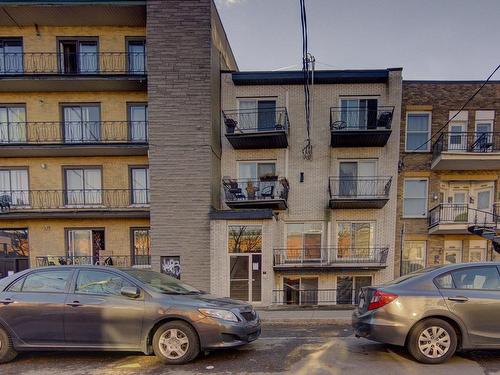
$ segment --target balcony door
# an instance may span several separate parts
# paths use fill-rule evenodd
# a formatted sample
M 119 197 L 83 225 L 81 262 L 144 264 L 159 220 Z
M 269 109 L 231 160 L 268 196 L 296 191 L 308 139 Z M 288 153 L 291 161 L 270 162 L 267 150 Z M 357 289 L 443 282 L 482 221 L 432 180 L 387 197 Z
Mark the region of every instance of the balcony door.
M 347 129 L 374 129 L 377 125 L 377 109 L 378 103 L 377 99 L 349 99 L 341 99 L 340 103 L 341 107 L 341 120 Z
M 457 122 L 459 123 L 454 123 L 450 124 L 449 131 L 448 150 L 451 151 L 463 151 L 461 152 L 467 151 L 467 142 L 466 123 Z
M 65 143 L 90 143 L 99 142 L 101 138 L 100 131 L 100 107 L 97 105 L 76 105 L 72 106 L 63 106 L 63 113 L 64 135 Z
M 239 116 L 238 127 L 243 130 L 254 131 L 265 131 L 274 130 L 276 126 L 276 100 L 272 99 L 239 99 Z
M 4 107 L 0 107 L 0 143 L 17 143 L 26 142 L 26 111 L 24 106 L 6 106 Z
M 65 170 L 65 185 L 66 191 L 65 198 L 66 200 L 65 205 L 88 206 L 102 205 L 102 186 L 101 169 L 97 168 L 69 168 Z
M 470 206 L 474 209 L 469 211 L 469 222 L 472 223 L 477 221 L 478 224 L 483 223 L 490 224 L 494 222 L 493 213 L 493 200 L 494 196 L 493 191 L 493 186 L 489 187 L 479 187 L 474 189 L 472 195 L 475 197 Z
M 145 167 L 135 167 L 131 168 L 132 190 L 132 203 L 138 205 L 145 205 L 149 204 L 150 200 L 149 185 L 150 187 L 149 168 Z
M 147 104 L 131 104 L 129 107 L 129 134 L 131 142 L 146 142 L 148 138 L 147 135 L 147 125 L 148 119 Z
M 7 38 L 8 39 L 0 39 L 0 74 L 10 74 L 23 73 L 23 49 L 22 40 L 19 40 Z
M 67 252 L 70 264 L 94 264 L 98 263 L 100 251 L 105 250 L 104 229 L 67 229 Z
M 317 305 L 319 301 L 319 292 L 318 288 L 319 278 L 315 276 L 307 277 L 300 277 L 291 276 L 287 277 L 283 277 L 283 303 L 290 305 Z M 321 302 L 332 302 L 330 301 L 320 301 Z M 328 296 L 326 296 L 328 300 Z
M 339 190 L 340 196 L 347 197 L 367 197 L 376 195 L 376 180 L 374 177 L 376 174 L 376 161 L 347 161 L 345 162 L 340 162 L 339 167 Z
M 336 303 L 341 304 L 356 305 L 359 301 L 358 299 L 361 288 L 373 285 L 372 284 L 372 276 L 337 276 Z
M 128 42 L 127 46 L 128 52 L 128 72 L 134 74 L 144 74 L 146 70 L 146 42 L 143 40 L 132 40 Z
M 374 222 L 338 222 L 337 227 L 337 259 L 342 261 L 356 263 L 357 260 L 364 260 L 373 256 L 374 234 Z
M 27 169 L 0 169 L 0 204 L 2 209 L 18 206 L 29 206 L 29 196 L 28 173 Z
M 238 166 L 238 185 L 246 199 L 251 200 L 274 197 L 276 186 L 276 166 L 274 162 L 240 162 Z
M 493 122 L 478 122 L 476 125 L 475 139 L 475 143 L 474 152 L 492 152 L 494 144 L 493 141 Z
M 287 261 L 310 262 L 321 262 L 322 260 L 326 260 L 327 254 L 322 255 L 322 237 L 323 227 L 322 223 L 292 223 L 286 225 L 287 231 L 287 238 L 286 257 Z
M 98 43 L 94 40 L 61 40 L 59 43 L 59 52 L 60 54 L 59 59 L 60 69 L 62 73 L 71 74 L 87 74 L 98 73 L 99 62 L 98 59 Z

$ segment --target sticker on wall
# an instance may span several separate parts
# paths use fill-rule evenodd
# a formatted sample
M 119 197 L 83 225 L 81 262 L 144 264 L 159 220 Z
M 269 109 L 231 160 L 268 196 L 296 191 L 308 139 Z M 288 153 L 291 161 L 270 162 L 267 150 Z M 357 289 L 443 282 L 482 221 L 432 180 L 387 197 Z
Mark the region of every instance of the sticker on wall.
M 181 275 L 181 273 L 180 256 L 162 256 L 160 257 L 161 267 L 161 272 L 170 276 L 180 279 Z

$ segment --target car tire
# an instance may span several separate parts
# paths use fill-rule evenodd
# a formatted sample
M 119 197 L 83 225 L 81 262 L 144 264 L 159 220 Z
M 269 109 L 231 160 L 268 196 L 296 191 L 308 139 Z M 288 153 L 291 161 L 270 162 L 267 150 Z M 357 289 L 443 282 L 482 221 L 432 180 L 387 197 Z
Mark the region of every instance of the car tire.
M 13 347 L 12 340 L 9 334 L 6 330 L 1 327 L 0 328 L 0 363 L 6 363 L 11 361 L 16 358 L 17 354 Z
M 436 318 L 432 318 L 417 323 L 411 332 L 407 344 L 408 351 L 414 359 L 421 363 L 430 364 L 438 364 L 447 361 L 455 352 L 457 348 L 457 335 L 455 330 L 448 322 Z M 439 336 L 435 337 L 436 333 Z
M 153 337 L 153 349 L 156 356 L 165 364 L 185 364 L 195 359 L 200 352 L 200 345 L 198 335 L 192 326 L 182 321 L 171 321 L 160 326 L 155 333 Z

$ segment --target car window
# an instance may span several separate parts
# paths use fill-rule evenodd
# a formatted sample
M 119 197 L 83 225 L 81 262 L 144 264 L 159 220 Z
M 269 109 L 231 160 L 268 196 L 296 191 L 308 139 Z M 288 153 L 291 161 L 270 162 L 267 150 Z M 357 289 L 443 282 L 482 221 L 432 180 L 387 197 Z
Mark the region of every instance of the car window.
M 17 280 L 9 286 L 8 291 L 11 292 L 20 292 L 22 288 L 24 282 L 26 278 L 24 277 L 21 278 Z
M 425 273 L 430 272 L 442 267 L 442 265 L 436 265 L 438 266 L 433 266 L 421 269 L 418 270 L 408 274 L 401 276 L 400 277 L 382 284 L 384 286 L 389 286 L 399 284 L 403 282 L 411 279 L 421 275 Z
M 27 276 L 22 287 L 22 292 L 46 292 L 61 293 L 65 292 L 68 283 L 70 279 L 72 274 L 72 270 L 52 270 L 50 271 L 45 271 L 32 273 Z
M 451 289 L 455 287 L 453 281 L 452 277 L 450 273 L 446 273 L 448 274 L 441 275 L 435 278 L 435 282 L 438 288 L 443 289 Z
M 482 289 L 489 290 L 500 290 L 500 276 L 496 267 L 494 266 L 485 266 L 481 267 L 474 267 L 462 269 L 451 272 L 456 288 L 461 289 L 473 289 L 478 290 Z
M 121 288 L 127 286 L 134 286 L 133 284 L 116 274 L 109 272 L 88 270 L 84 270 L 79 272 L 74 293 L 105 295 L 114 295 L 118 296 L 121 295 Z

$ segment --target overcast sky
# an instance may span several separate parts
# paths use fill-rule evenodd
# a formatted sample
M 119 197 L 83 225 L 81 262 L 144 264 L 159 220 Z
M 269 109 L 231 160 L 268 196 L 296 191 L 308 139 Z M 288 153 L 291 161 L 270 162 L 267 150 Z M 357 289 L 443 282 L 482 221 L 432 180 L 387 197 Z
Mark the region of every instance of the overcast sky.
M 350 69 L 402 67 L 404 79 L 485 79 L 500 62 L 500 0 L 306 0 L 309 32 L 309 50 L 317 59 L 317 69 Z M 299 0 L 215 0 L 240 70 L 275 70 L 301 63 L 301 37 Z M 500 71 L 492 78 L 500 81 Z

